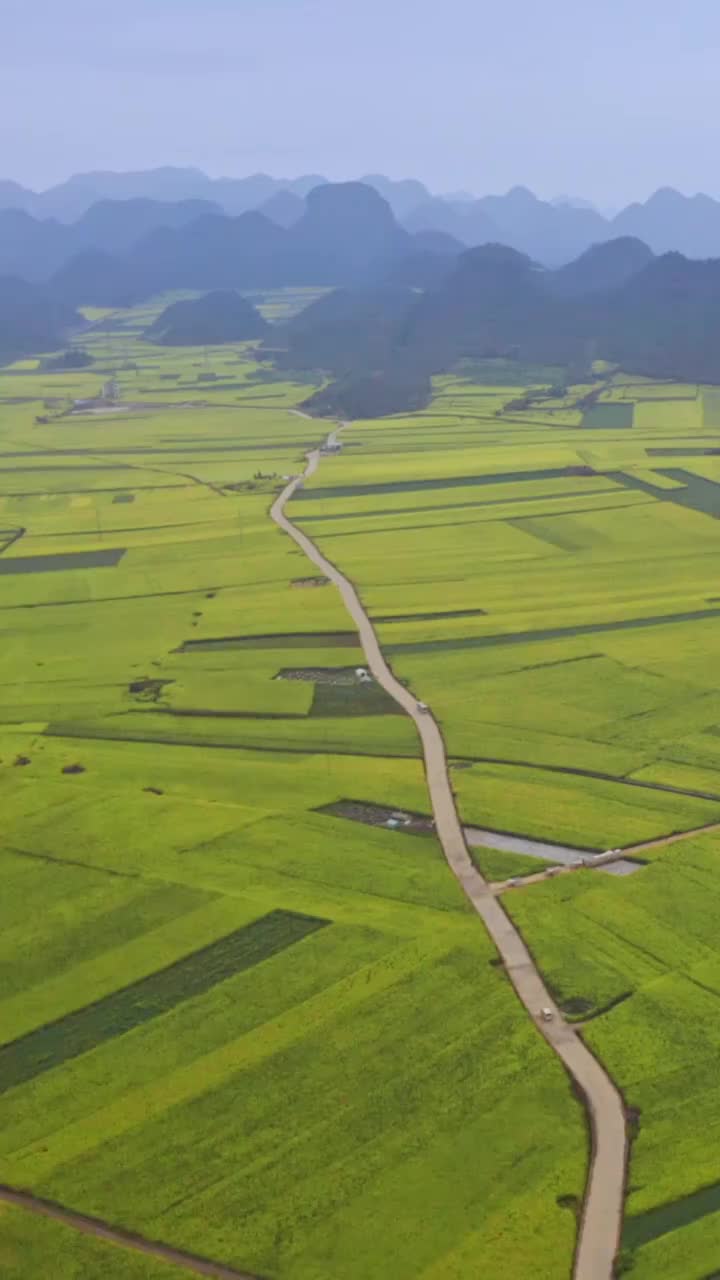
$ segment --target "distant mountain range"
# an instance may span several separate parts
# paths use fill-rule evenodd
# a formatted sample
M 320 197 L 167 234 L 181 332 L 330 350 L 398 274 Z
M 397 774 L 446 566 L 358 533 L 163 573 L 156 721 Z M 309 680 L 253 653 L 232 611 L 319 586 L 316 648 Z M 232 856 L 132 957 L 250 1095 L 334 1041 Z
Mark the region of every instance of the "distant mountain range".
M 550 267 L 568 262 L 597 242 L 628 235 L 642 239 L 657 254 L 675 250 L 696 258 L 720 256 L 720 202 L 706 195 L 685 196 L 669 187 L 659 190 L 645 202 L 632 204 L 612 217 L 606 217 L 585 200 L 567 196 L 546 202 L 519 185 L 503 195 L 489 195 L 476 199 L 464 192 L 444 196 L 432 195 L 422 183 L 411 179 L 397 181 L 372 173 L 358 180 L 383 196 L 406 231 L 444 231 L 468 247 L 493 241 L 505 244 Z M 117 252 L 122 246 L 104 241 L 108 202 L 123 204 L 127 220 L 125 247 L 146 231 L 188 220 L 188 212 L 199 206 L 234 217 L 256 210 L 286 230 L 302 218 L 307 194 L 328 181 L 321 175 L 311 174 L 292 179 L 277 179 L 261 173 L 240 179 L 212 179 L 197 169 L 162 168 L 132 173 L 94 172 L 77 175 L 44 192 L 34 192 L 10 180 L 0 180 L 0 270 L 5 268 L 14 236 L 21 239 L 21 223 L 6 221 L 3 211 L 21 212 L 45 224 L 43 238 L 45 258 L 40 254 L 32 278 L 46 278 L 74 253 L 89 248 Z M 155 222 L 137 230 L 142 208 Z M 98 227 L 88 215 L 99 204 L 103 210 Z M 176 205 L 185 213 L 169 212 Z
M 125 306 L 167 290 L 190 289 L 213 296 L 171 309 L 151 336 L 163 342 L 201 343 L 264 336 L 264 322 L 238 294 L 244 290 L 321 284 L 335 289 L 270 338 L 273 358 L 290 369 L 319 369 L 335 375 L 335 385 L 324 390 L 320 404 L 352 415 L 416 406 L 428 393 L 430 376 L 464 360 L 492 356 L 562 365 L 585 377 L 593 358 L 615 361 L 630 371 L 660 377 L 720 383 L 720 242 L 715 257 L 699 261 L 675 251 L 658 254 L 636 232 L 638 223 L 652 219 L 657 243 L 664 210 L 682 210 L 674 220 L 699 242 L 704 216 L 720 208 L 706 198 L 691 200 L 661 192 L 644 206 L 633 206 L 608 224 L 596 211 L 565 201 L 551 206 L 520 190 L 481 201 L 424 202 L 446 212 L 444 227 L 429 227 L 415 209 L 402 224 L 374 183 L 322 183 L 305 191 L 257 189 L 266 208 L 233 215 L 198 197 L 162 202 L 148 195 L 94 203 L 73 223 L 37 219 L 19 209 L 0 213 L 0 354 L 54 350 L 83 322 L 75 309 L 86 304 Z M 564 245 L 600 235 L 599 241 L 561 265 L 547 266 Z M 467 250 L 458 232 L 466 220 L 485 243 Z M 409 182 L 400 193 L 408 206 L 418 193 Z M 609 227 L 629 226 L 633 233 L 606 237 Z M 526 214 L 534 215 L 534 239 L 528 243 Z M 529 250 L 542 238 L 546 253 Z M 502 222 L 506 241 L 494 229 Z
M 199 170 L 168 167 L 130 173 L 94 172 L 77 175 L 43 192 L 35 192 L 13 181 L 0 179 L 0 210 L 9 209 L 22 210 L 39 219 L 51 219 L 71 224 L 80 219 L 92 205 L 104 201 L 150 200 L 164 204 L 199 200 L 209 202 L 232 216 L 262 208 L 278 194 L 288 194 L 302 201 L 313 188 L 327 184 L 328 179 L 318 174 L 305 175 L 294 179 L 276 179 L 262 173 L 239 179 L 211 179 Z M 423 183 L 412 180 L 395 181 L 380 175 L 369 175 L 358 180 L 375 188 L 390 204 L 396 215 L 401 218 L 432 197 Z
M 430 376 L 453 368 L 461 361 L 495 358 L 565 367 L 576 382 L 587 378 L 594 359 L 608 360 L 632 373 L 689 382 L 720 382 L 720 260 L 696 262 L 675 253 L 655 257 L 647 245 L 633 238 L 622 238 L 591 248 L 570 265 L 551 271 L 540 268 L 526 255 L 506 246 L 489 244 L 448 260 L 445 277 L 421 294 L 392 285 L 363 290 L 342 290 L 329 294 L 295 317 L 285 328 L 286 354 L 275 357 L 289 368 L 329 369 L 337 380 L 314 401 L 315 410 L 357 417 L 400 411 L 414 407 L 429 396 Z
M 201 170 L 165 167 L 144 171 L 121 173 L 100 171 L 74 175 L 65 182 L 42 192 L 35 192 L 12 181 L 0 180 L 0 209 L 20 209 L 37 218 L 52 219 L 68 223 L 77 221 L 94 204 L 104 200 L 119 201 L 142 199 L 165 203 L 177 203 L 197 199 L 211 202 L 233 215 L 257 208 L 280 190 L 287 190 L 302 198 L 315 187 L 328 181 L 321 175 L 309 175 L 288 181 L 259 174 L 241 179 L 210 179 Z
M 141 257 L 88 254 L 71 262 L 46 287 L 8 278 L 0 279 L 0 354 L 56 350 L 85 324 L 72 303 L 87 300 L 90 287 L 103 294 L 135 287 L 127 278 L 134 268 L 143 279 L 150 270 L 182 269 L 200 277 L 223 277 L 224 290 L 171 306 L 147 333 L 149 340 L 189 345 L 266 338 L 267 357 L 286 370 L 316 370 L 334 377 L 313 402 L 317 410 L 362 417 L 413 408 L 429 397 L 431 376 L 464 362 L 493 358 L 564 367 L 573 381 L 587 381 L 594 360 L 610 361 L 632 373 L 680 381 L 720 383 L 720 259 L 695 261 L 675 252 L 657 256 L 639 239 L 627 236 L 595 246 L 561 268 L 547 269 L 511 247 L 493 244 L 451 253 L 447 240 L 415 238 L 399 228 L 387 204 L 370 188 L 346 184 L 322 187 L 311 193 L 303 218 L 288 231 L 255 213 L 234 219 L 212 214 L 183 227 L 145 237 Z M 230 270 L 256 272 L 262 253 L 265 271 L 277 270 L 284 279 L 307 270 L 342 279 L 342 287 L 332 290 L 283 326 L 268 327 L 251 305 L 226 283 Z M 433 274 L 420 288 L 415 282 L 432 262 Z M 247 249 L 252 239 L 257 257 Z
M 170 229 L 181 227 L 208 215 L 224 216 L 219 206 L 201 200 L 167 203 L 139 198 L 121 202 L 105 200 L 93 205 L 73 224 L 64 224 L 54 220 L 37 220 L 27 212 L 13 209 L 0 212 L 0 273 L 11 273 L 32 281 L 46 281 L 75 255 L 88 251 L 100 251 L 112 254 L 125 254 L 141 239 L 162 227 Z
M 476 202 L 427 201 L 424 208 L 442 212 L 443 227 L 429 228 L 418 209 L 401 223 L 377 188 L 366 183 L 320 184 L 302 197 L 286 189 L 269 195 L 260 209 L 229 216 L 217 204 L 193 198 L 168 204 L 144 196 L 126 200 L 104 200 L 92 205 L 74 224 L 38 220 L 21 210 L 0 211 L 0 273 L 47 284 L 55 297 L 68 304 L 128 305 L 160 291 L 178 289 L 212 290 L 266 288 L 299 285 L 353 286 L 383 283 L 398 288 L 428 289 L 438 285 L 468 242 L 503 244 L 541 265 L 565 263 L 561 245 L 572 246 L 571 263 L 596 243 L 641 240 L 647 253 L 657 252 L 638 232 L 638 224 L 651 216 L 658 225 L 665 199 L 658 196 L 643 206 L 633 206 L 608 224 L 597 212 L 571 204 L 548 205 L 521 191 Z M 675 196 L 668 200 L 673 209 L 679 199 L 690 223 L 693 208 L 698 243 L 697 204 Z M 705 256 L 720 255 L 720 206 L 708 201 L 718 212 L 718 246 L 705 245 Z M 526 213 L 534 223 L 534 232 L 528 235 Z M 620 261 L 617 255 L 610 260 L 615 271 Z M 566 277 L 556 275 L 558 290 Z M 654 244 L 663 242 L 656 229 Z
M 595 243 L 625 236 L 639 237 L 657 254 L 678 250 L 688 257 L 703 258 L 720 256 L 720 203 L 705 194 L 687 197 L 670 188 L 660 189 L 645 202 L 632 204 L 609 219 L 590 206 L 576 200 L 549 202 L 542 201 L 525 188 L 516 187 L 503 196 L 489 196 L 470 202 L 455 203 L 436 198 L 416 207 L 403 221 L 410 230 L 444 230 L 469 246 L 495 241 L 517 249 L 548 266 L 555 266 L 571 260 Z
M 386 201 L 371 187 L 359 183 L 325 184 L 312 190 L 303 203 L 301 217 L 287 228 L 256 211 L 233 217 L 211 210 L 194 217 L 187 204 L 176 205 L 175 226 L 162 224 L 140 236 L 128 251 L 113 254 L 108 246 L 126 232 L 128 213 L 135 225 L 148 224 L 148 205 L 113 203 L 93 207 L 75 227 L 85 228 L 89 219 L 94 225 L 87 247 L 70 258 L 50 277 L 49 287 L 54 296 L 70 304 L 127 305 L 169 289 L 205 290 L 266 288 L 290 285 L 348 285 L 382 278 L 393 265 L 428 245 L 427 233 L 415 237 L 400 227 Z M 3 259 L 0 250 L 0 270 L 10 271 L 14 264 Z M 0 215 L 0 246 L 3 218 L 29 217 L 15 213 Z M 32 223 L 32 235 L 47 224 Z M 63 235 L 75 235 L 75 228 L 64 227 Z M 456 253 L 463 249 L 459 242 L 450 243 Z M 446 236 L 440 242 L 448 249 Z

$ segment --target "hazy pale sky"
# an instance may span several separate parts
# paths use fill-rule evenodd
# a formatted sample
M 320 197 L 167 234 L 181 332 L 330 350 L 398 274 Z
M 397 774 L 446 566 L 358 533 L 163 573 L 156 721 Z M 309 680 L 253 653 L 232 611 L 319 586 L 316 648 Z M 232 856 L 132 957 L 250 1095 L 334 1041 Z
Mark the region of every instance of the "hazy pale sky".
M 238 176 L 261 170 L 283 177 L 318 171 L 335 180 L 371 171 L 420 178 L 437 191 L 466 188 L 483 195 L 521 182 L 547 197 L 566 192 L 613 204 L 644 197 L 661 184 L 720 196 L 717 160 L 720 135 L 720 4 L 713 0 L 608 0 L 590 5 L 577 0 L 250 0 L 3 0 L 0 33 L 0 175 L 42 188 L 75 172 L 96 168 L 131 169 L 167 164 L 199 166 L 214 175 Z

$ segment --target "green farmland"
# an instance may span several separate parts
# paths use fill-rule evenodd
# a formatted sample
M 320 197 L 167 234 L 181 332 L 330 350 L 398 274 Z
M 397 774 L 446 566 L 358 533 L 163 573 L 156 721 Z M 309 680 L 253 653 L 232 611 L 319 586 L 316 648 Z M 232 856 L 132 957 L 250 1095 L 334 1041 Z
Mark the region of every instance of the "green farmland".
M 516 999 L 489 941 L 448 870 L 435 837 L 338 815 L 337 805 L 429 813 L 420 745 L 412 721 L 356 672 L 366 662 L 338 595 L 269 519 L 269 504 L 327 429 L 295 412 L 309 388 L 256 363 L 248 346 L 164 350 L 140 339 L 162 302 L 131 312 L 89 313 L 91 368 L 55 374 L 28 360 L 0 371 L 0 787 L 4 820 L 0 859 L 0 1182 L 267 1280 L 505 1280 L 570 1278 L 589 1150 L 585 1116 L 559 1064 Z M 504 899 L 557 1000 L 624 1092 L 634 1132 L 623 1249 L 639 1280 L 707 1280 L 718 1267 L 720 1192 L 717 1000 L 720 992 L 717 871 L 720 813 L 720 697 L 714 680 L 720 621 L 720 425 L 716 392 L 618 377 L 532 400 L 559 372 L 491 360 L 439 380 L 425 412 L 347 426 L 341 456 L 326 457 L 287 511 L 357 586 L 396 674 L 432 706 L 444 730 L 461 817 L 475 827 L 588 850 L 644 846 L 641 870 L 622 879 L 591 869 L 514 891 Z M 0 1270 L 14 1280 L 28 1276 L 154 1278 L 170 1268 L 0 1204 Z M 541 870 L 548 863 L 491 847 L 473 850 L 490 880 Z M 120 379 L 120 403 L 70 412 L 113 372 Z M 296 291 L 262 301 L 271 319 L 308 301 Z
M 271 499 L 323 432 L 293 411 L 309 390 L 254 363 L 245 347 L 167 351 L 139 339 L 160 304 L 130 313 L 96 314 L 83 342 L 97 360 L 89 369 L 58 374 L 27 361 L 0 371 L 0 661 L 4 690 L 0 742 L 3 824 L 0 953 L 0 1181 L 114 1225 L 270 1280 L 458 1279 L 481 1264 L 491 1280 L 569 1275 L 588 1155 L 584 1118 L 564 1073 L 515 1000 L 487 939 L 449 873 L 436 840 L 329 815 L 326 807 L 355 799 L 421 814 L 429 810 L 418 740 L 412 723 L 354 674 L 365 661 L 339 599 L 267 517 Z M 0 1270 L 9 1276 L 153 1278 L 169 1267 L 0 1205 Z M 116 407 L 69 412 L 74 400 L 92 400 L 110 372 L 118 373 L 121 399 Z
M 64 1280 L 168 1280 L 169 1270 L 166 1264 L 138 1253 L 123 1250 L 48 1220 L 29 1216 L 21 1210 L 7 1206 L 0 1206 L 0 1266 L 5 1280 L 27 1280 L 27 1276 L 46 1275 L 50 1259 L 54 1275 L 62 1276 Z
M 590 410 L 576 411 L 585 387 L 522 409 L 504 410 L 508 390 L 453 378 L 437 379 L 434 403 L 423 413 L 346 427 L 342 457 L 328 459 L 292 505 L 292 515 L 358 586 L 395 670 L 438 714 L 454 764 L 453 780 L 463 818 L 471 824 L 591 851 L 649 845 L 635 874 L 622 878 L 591 870 L 512 892 L 505 899 L 555 997 L 625 1094 L 633 1137 L 624 1239 L 623 1263 L 644 1280 L 706 1280 L 717 1271 L 720 1230 L 720 1161 L 714 1136 L 720 1111 L 717 1071 L 720 945 L 718 932 L 720 835 L 702 831 L 720 823 L 720 704 L 716 676 L 720 623 L 720 452 L 715 391 L 610 377 Z M 529 860 L 475 851 L 491 879 L 529 872 Z M 664 839 L 684 832 L 691 837 L 665 846 Z

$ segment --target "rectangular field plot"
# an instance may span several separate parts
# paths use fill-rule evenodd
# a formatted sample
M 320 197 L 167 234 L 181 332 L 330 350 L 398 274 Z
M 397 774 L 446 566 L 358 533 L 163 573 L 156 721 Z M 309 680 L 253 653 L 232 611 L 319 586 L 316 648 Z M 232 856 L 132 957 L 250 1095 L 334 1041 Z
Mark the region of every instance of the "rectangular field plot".
M 636 467 L 632 472 L 633 475 L 656 490 L 668 490 L 681 488 L 685 487 L 686 482 L 679 479 L 674 479 L 668 474 L 655 470 Z
M 119 990 L 96 1004 L 87 1006 L 0 1048 L 0 1090 L 4 1092 L 28 1081 L 170 1011 L 181 1003 L 203 994 L 233 975 L 257 964 L 328 924 L 326 920 L 279 910 L 270 913 L 253 923 L 129 987 Z
M 503 482 L 502 477 L 493 477 L 492 483 L 483 489 L 470 483 L 449 486 L 439 495 L 436 489 L 393 494 L 390 500 L 370 494 L 346 499 L 340 504 L 324 497 L 324 491 L 309 489 L 301 510 L 295 513 L 295 519 L 319 521 L 328 520 L 340 522 L 368 515 L 376 517 L 450 510 L 467 506 L 486 509 L 517 503 L 532 503 L 567 497 L 584 498 L 595 494 L 620 493 L 620 487 L 606 475 L 583 474 L 563 474 L 555 478 L 525 479 Z
M 335 633 L 325 634 L 314 632 L 249 636 L 236 636 L 216 637 L 199 640 L 188 640 L 183 642 L 179 652 L 187 653 L 237 649 L 293 649 L 331 647 L 358 647 L 358 637 L 355 630 Z
M 249 713 L 231 714 L 194 712 L 169 714 L 147 713 L 116 715 L 95 721 L 52 722 L 44 732 L 65 741 L 67 750 L 87 751 L 98 741 L 155 744 L 159 746 L 204 747 L 217 751 L 251 748 L 274 753 L 293 752 L 303 755 L 327 756 L 331 752 L 345 755 L 416 756 L 420 753 L 417 735 L 411 720 L 406 715 L 390 714 L 387 702 L 381 701 L 379 694 L 369 694 L 365 704 L 359 699 L 347 699 L 343 707 L 338 700 L 320 700 L 317 711 L 311 708 L 308 716 L 287 717 Z M 83 747 L 71 748 L 72 742 L 83 743 Z
M 564 468 L 551 468 L 534 471 L 528 468 L 512 472 L 483 474 L 450 474 L 442 478 L 418 478 L 413 480 L 385 482 L 379 479 L 374 483 L 347 485 L 326 485 L 299 489 L 294 496 L 294 502 L 322 499 L 350 498 L 412 492 L 420 493 L 437 490 L 470 487 L 482 488 L 486 486 L 498 484 L 520 484 L 524 481 L 553 480 L 572 475 L 571 470 Z
M 682 436 L 703 433 L 703 405 L 701 399 L 671 396 L 666 398 L 652 397 L 638 401 L 635 406 L 635 427 L 638 432 L 660 432 L 670 435 Z
M 543 642 L 550 640 L 598 635 L 629 630 L 643 630 L 649 628 L 659 628 L 714 619 L 720 616 L 720 608 L 713 607 L 685 613 L 654 615 L 614 621 L 572 625 L 566 627 L 532 632 L 521 632 L 450 639 L 445 643 L 439 640 L 413 643 L 391 643 L 386 647 L 390 653 L 434 651 L 446 651 Z
M 404 716 L 405 712 L 386 692 L 383 688 L 373 682 L 349 684 L 323 683 L 316 684 L 310 715 L 321 718 L 329 717 L 366 716 Z
M 3 557 L 0 561 L 0 575 L 15 575 L 113 567 L 119 564 L 125 554 L 125 548 L 103 550 L 83 551 L 45 555 Z
M 716 388 L 705 388 L 702 393 L 702 404 L 703 420 L 705 428 L 716 429 L 720 428 L 720 389 Z
M 354 1280 L 381 1273 L 394 1240 L 393 1276 L 405 1280 L 451 1265 L 458 1249 L 477 1256 L 479 1232 L 494 1271 L 503 1257 L 524 1255 L 505 1229 L 501 1248 L 494 1225 L 513 1207 L 526 1228 L 532 1223 L 533 1277 L 548 1280 L 571 1264 L 573 1217 L 556 1205 L 557 1185 L 575 1190 L 584 1159 L 576 1104 L 567 1088 L 555 1089 L 556 1068 L 530 1026 L 516 1025 L 512 1051 L 478 1072 L 487 1042 L 505 1042 L 514 1008 L 482 938 L 473 929 L 473 938 L 408 940 L 323 989 L 193 1062 L 190 1070 L 176 1067 L 147 1089 L 125 1092 L 119 1103 L 64 1128 L 62 1139 L 51 1134 L 29 1158 L 45 1194 L 85 1203 L 102 1216 L 121 1201 L 126 1224 L 195 1249 L 257 1274 L 342 1275 Z M 417 1203 L 429 1199 L 435 1206 L 431 1229 L 417 1229 Z M 511 1134 L 522 1117 L 524 1159 L 517 1165 Z M 228 1222 L 241 1205 L 244 1229 L 228 1236 Z M 544 1100 L 543 1121 L 538 1125 L 533 1100 L 540 1083 Z M 292 1220 L 297 1227 L 278 1242 L 277 1221 Z M 410 1063 L 400 1066 L 410 1037 L 417 1048 Z M 288 981 L 296 986 L 299 966 L 289 966 Z M 165 1175 L 158 1180 L 156 1159 L 162 1154 Z M 26 1120 L 39 1132 L 44 1116 Z M 373 1203 L 373 1232 L 367 1232 L 368 1214 Z M 480 1146 L 487 1155 L 482 1162 L 472 1160 Z M 324 1204 L 321 1223 L 312 1207 Z
M 457 784 L 462 814 L 465 821 L 504 832 L 564 843 L 595 851 L 628 846 L 681 831 L 692 830 L 720 820 L 720 802 L 651 790 L 640 789 L 617 782 L 569 773 L 560 774 L 519 766 L 481 764 L 457 773 Z
M 135 944 L 151 932 L 187 918 L 213 901 L 214 895 L 193 887 L 163 883 L 152 884 L 133 877 L 111 876 L 86 868 L 71 867 L 12 852 L 0 852 L 0 868 L 3 886 L 3 927 L 0 937 L 0 988 L 3 1002 L 26 999 L 28 1007 L 32 1002 L 31 993 L 46 980 L 49 972 L 58 981 L 77 965 L 89 965 L 101 961 L 107 951 Z M 41 896 L 44 910 L 27 922 L 27 902 Z M 11 1020 L 7 1015 L 7 1004 L 5 1017 L 0 1013 L 5 1040 L 12 1036 Z
M 585 429 L 596 429 L 605 430 L 628 429 L 633 427 L 635 406 L 631 403 L 611 403 L 601 402 L 593 405 L 590 409 L 586 410 L 583 416 L 582 425 Z

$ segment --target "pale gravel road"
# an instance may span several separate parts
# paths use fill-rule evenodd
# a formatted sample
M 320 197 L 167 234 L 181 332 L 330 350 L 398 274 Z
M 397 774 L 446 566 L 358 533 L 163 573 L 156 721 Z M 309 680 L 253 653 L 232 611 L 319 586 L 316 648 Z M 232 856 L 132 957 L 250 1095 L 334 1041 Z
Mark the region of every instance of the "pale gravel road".
M 562 1061 L 584 1098 L 592 1134 L 592 1151 L 573 1272 L 574 1280 L 612 1280 L 614 1258 L 619 1246 L 622 1225 L 627 1154 L 627 1138 L 624 1103 L 614 1083 L 574 1029 L 566 1023 L 550 995 L 523 940 L 469 856 L 450 781 L 444 739 L 431 713 L 419 711 L 415 697 L 395 678 L 382 653 L 377 636 L 353 585 L 285 515 L 285 506 L 300 484 L 317 470 L 321 455 L 318 449 L 309 455 L 305 474 L 292 480 L 274 502 L 270 515 L 338 589 L 357 628 L 368 664 L 376 680 L 414 721 L 420 735 L 437 834 L 448 863 L 496 945 L 513 986 L 536 1027 Z M 552 1009 L 553 1019 L 547 1023 L 539 1018 L 540 1009 Z

